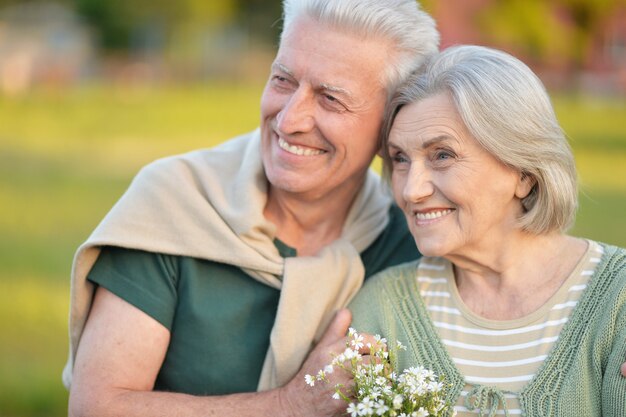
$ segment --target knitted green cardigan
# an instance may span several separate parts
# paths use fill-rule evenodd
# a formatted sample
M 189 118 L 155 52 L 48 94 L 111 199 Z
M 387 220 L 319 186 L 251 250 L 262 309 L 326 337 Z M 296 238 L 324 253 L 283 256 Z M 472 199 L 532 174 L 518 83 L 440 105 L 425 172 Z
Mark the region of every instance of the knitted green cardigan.
M 620 375 L 620 366 L 626 359 L 626 250 L 603 244 L 605 253 L 581 298 L 561 332 L 551 352 L 534 377 L 519 394 L 524 416 L 608 416 L 626 417 L 626 379 Z M 353 327 L 358 331 L 385 336 L 393 347 L 397 339 L 409 348 L 398 353 L 396 369 L 401 370 L 411 366 L 422 365 L 445 377 L 451 385 L 447 399 L 454 405 L 465 383 L 463 376 L 456 367 L 438 336 L 420 295 L 415 276 L 419 260 L 388 269 L 370 279 L 349 306 L 353 313 Z M 476 385 L 469 395 L 468 408 L 480 409 L 483 415 L 493 416 L 505 394 L 496 387 Z

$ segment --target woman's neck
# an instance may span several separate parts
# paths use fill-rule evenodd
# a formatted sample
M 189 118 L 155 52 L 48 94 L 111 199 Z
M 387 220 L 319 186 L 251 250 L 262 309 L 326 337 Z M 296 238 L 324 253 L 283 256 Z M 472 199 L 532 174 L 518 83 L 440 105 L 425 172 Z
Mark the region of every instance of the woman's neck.
M 540 308 L 554 295 L 571 274 L 586 251 L 587 241 L 560 234 L 554 233 L 547 235 L 537 235 L 521 234 L 499 246 L 497 250 L 489 252 L 485 251 L 475 256 L 455 256 L 448 258 L 455 266 L 455 278 L 459 293 L 464 303 L 477 315 L 493 320 L 510 320 L 525 316 Z

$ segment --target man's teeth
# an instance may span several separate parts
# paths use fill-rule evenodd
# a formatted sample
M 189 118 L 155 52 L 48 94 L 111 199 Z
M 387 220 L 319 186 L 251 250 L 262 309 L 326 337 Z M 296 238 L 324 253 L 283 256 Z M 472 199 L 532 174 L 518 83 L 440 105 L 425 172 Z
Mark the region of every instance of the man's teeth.
M 280 148 L 290 153 L 301 156 L 312 156 L 321 154 L 325 151 L 321 150 L 317 150 L 308 148 L 304 148 L 293 145 L 291 145 L 279 137 L 278 142 Z
M 444 216 L 452 212 L 452 210 L 450 209 L 445 209 L 447 210 L 429 212 L 427 213 L 416 213 L 416 216 L 418 220 L 429 220 L 439 218 Z

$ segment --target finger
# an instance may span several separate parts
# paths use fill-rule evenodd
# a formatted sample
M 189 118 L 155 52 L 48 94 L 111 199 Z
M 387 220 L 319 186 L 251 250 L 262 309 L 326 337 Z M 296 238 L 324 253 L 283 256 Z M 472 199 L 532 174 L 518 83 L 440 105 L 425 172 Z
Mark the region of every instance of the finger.
M 623 363 L 621 366 L 621 373 L 623 377 L 626 377 L 626 363 Z
M 382 363 L 380 358 L 375 357 L 368 355 L 364 355 L 362 356 L 361 365 L 366 367 L 372 364 L 378 364 Z
M 359 333 L 363 337 L 362 344 L 359 350 L 359 353 L 364 354 L 369 354 L 373 346 L 377 350 L 387 351 L 387 345 L 378 338 L 370 334 L 364 333 Z
M 327 328 L 326 331 L 320 340 L 319 345 L 329 345 L 339 340 L 343 340 L 346 333 L 351 322 L 351 313 L 349 310 L 344 308 L 337 311 L 333 319 Z

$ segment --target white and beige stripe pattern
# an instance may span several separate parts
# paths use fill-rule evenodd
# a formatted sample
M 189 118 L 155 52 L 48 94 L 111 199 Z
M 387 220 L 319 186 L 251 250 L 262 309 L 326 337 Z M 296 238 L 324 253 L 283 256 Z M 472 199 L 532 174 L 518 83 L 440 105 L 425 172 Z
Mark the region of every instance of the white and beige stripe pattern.
M 421 295 L 436 329 L 449 354 L 466 381 L 466 385 L 455 408 L 459 416 L 477 416 L 478 410 L 469 411 L 465 404 L 468 393 L 477 385 L 496 387 L 504 392 L 509 416 L 522 415 L 517 394 L 533 377 L 548 354 L 578 301 L 602 255 L 602 246 L 589 240 L 589 248 L 568 279 L 543 307 L 529 315 L 520 319 L 505 321 L 487 320 L 471 312 L 463 303 L 456 288 L 451 263 L 441 258 L 425 258 L 420 262 L 417 277 Z M 505 413 L 500 409 L 498 415 Z

